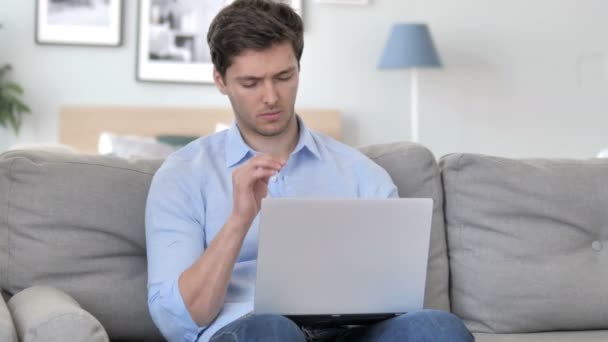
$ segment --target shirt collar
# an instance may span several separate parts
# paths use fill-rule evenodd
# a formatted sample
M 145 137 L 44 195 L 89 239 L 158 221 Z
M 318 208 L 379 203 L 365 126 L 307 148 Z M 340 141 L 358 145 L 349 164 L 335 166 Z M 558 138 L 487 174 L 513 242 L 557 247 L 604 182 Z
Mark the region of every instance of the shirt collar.
M 299 140 L 291 155 L 293 155 L 305 149 L 309 151 L 313 156 L 320 160 L 321 159 L 321 155 L 316 142 L 311 132 L 304 123 L 302 119 L 298 116 L 296 116 L 299 126 Z
M 227 167 L 231 167 L 242 161 L 244 159 L 257 153 L 245 142 L 235 121 L 234 121 L 229 129 L 227 133 L 226 146 L 226 159 Z M 305 125 L 302 119 L 296 115 L 299 126 L 299 139 L 297 144 L 292 153 L 294 155 L 299 152 L 305 150 L 309 151 L 312 155 L 318 159 L 321 159 L 321 155 L 317 145 L 309 129 Z

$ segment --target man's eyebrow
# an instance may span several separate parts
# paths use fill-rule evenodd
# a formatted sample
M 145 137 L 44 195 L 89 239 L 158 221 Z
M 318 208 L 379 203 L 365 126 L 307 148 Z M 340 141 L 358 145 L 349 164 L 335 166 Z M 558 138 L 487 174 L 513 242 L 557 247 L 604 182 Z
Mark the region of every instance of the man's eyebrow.
M 239 76 L 241 77 L 236 77 L 236 80 L 241 82 L 246 81 L 258 81 L 262 79 L 263 79 L 263 77 L 249 76 Z
M 258 81 L 263 79 L 264 77 L 249 75 L 244 75 L 246 76 L 242 76 L 236 77 L 236 80 L 240 82 L 249 81 Z M 285 74 L 290 73 L 295 71 L 296 67 L 290 67 L 290 68 L 280 71 L 277 73 L 273 75 L 273 77 L 280 76 Z
M 287 69 L 281 71 L 274 75 L 277 76 L 282 75 L 293 72 L 295 69 L 295 67 L 291 67 Z

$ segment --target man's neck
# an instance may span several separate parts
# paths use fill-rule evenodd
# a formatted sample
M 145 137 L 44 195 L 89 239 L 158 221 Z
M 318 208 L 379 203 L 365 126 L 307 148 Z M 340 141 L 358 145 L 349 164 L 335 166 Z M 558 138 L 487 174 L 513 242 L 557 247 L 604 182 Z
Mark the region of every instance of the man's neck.
M 275 136 L 264 136 L 252 134 L 245 134 L 241 132 L 243 138 L 248 145 L 256 151 L 274 156 L 288 161 L 290 155 L 296 147 L 299 140 L 299 124 L 296 117 L 294 116 L 286 131 L 283 134 Z

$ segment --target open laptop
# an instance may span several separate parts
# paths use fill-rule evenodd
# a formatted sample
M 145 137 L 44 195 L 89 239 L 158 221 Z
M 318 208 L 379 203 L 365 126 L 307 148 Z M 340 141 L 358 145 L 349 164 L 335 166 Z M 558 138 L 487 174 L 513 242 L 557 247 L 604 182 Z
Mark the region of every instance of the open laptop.
M 258 253 L 254 309 L 255 314 L 278 314 L 286 316 L 300 324 L 366 324 L 414 310 L 422 309 L 424 296 L 431 225 L 433 201 L 427 198 L 391 199 L 305 199 L 269 198 L 263 200 L 260 216 Z

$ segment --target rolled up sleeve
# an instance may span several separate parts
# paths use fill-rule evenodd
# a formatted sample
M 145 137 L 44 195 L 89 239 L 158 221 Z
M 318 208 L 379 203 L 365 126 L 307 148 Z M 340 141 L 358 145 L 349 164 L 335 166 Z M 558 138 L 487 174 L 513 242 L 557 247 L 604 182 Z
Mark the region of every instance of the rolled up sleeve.
M 201 256 L 205 248 L 204 214 L 204 202 L 194 189 L 198 188 L 192 183 L 192 177 L 187 177 L 179 168 L 163 165 L 153 178 L 146 205 L 146 237 L 148 272 L 148 307 L 153 320 L 163 335 L 171 342 L 196 341 L 197 337 L 206 327 L 198 326 L 191 317 L 179 290 L 178 282 L 179 276 Z

